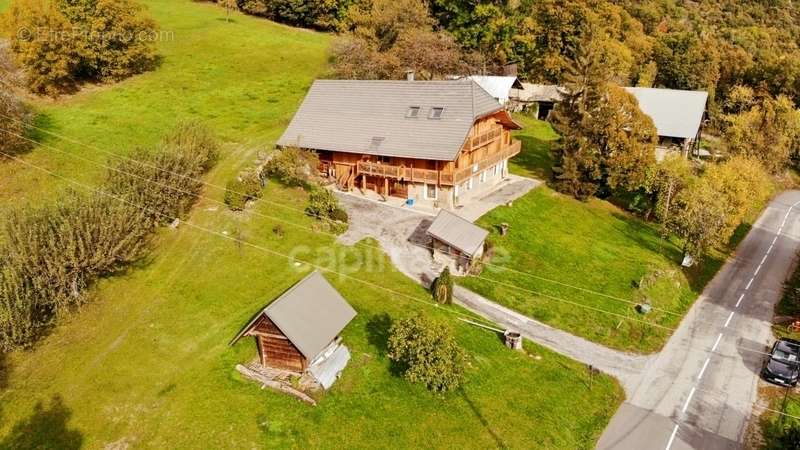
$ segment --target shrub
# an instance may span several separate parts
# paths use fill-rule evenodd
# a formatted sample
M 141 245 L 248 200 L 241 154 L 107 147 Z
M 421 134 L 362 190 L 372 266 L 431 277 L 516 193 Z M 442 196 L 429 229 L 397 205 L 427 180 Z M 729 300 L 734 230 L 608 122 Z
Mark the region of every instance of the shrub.
M 247 202 L 261 197 L 262 193 L 262 183 L 258 174 L 254 171 L 247 171 L 242 173 L 236 178 L 228 182 L 225 193 L 224 200 L 231 210 L 238 211 L 243 210 Z
M 442 304 L 451 304 L 453 295 L 454 283 L 448 267 L 445 267 L 441 273 L 432 284 L 431 288 L 433 297 L 436 302 Z
M 31 147 L 30 142 L 26 138 L 33 120 L 33 115 L 30 109 L 26 106 L 10 91 L 0 91 L 0 152 L 12 155 L 23 151 Z
M 308 215 L 321 219 L 330 219 L 334 211 L 339 208 L 338 200 L 330 190 L 319 187 L 312 189 L 309 195 L 308 205 L 305 210 Z
M 18 60 L 28 73 L 29 88 L 36 93 L 54 95 L 74 89 L 77 81 L 94 81 L 117 80 L 152 68 L 156 60 L 154 48 L 155 22 L 143 14 L 143 7 L 131 0 L 18 0 L 13 2 L 6 16 L 8 36 Z
M 54 205 L 37 208 L 23 207 L 9 213 L 0 230 L 0 352 L 29 345 L 59 314 L 84 301 L 83 291 L 97 278 L 114 273 L 144 255 L 154 227 L 186 212 L 194 201 L 202 185 L 198 178 L 209 168 L 216 150 L 206 130 L 193 126 L 182 126 L 165 140 L 159 150 L 153 153 L 140 151 L 116 166 L 109 174 L 101 192 L 90 195 L 71 193 Z
M 275 224 L 277 225 L 273 226 L 272 231 L 278 238 L 283 238 L 285 234 L 285 231 L 283 225 L 279 224 Z
M 433 322 L 421 315 L 417 315 L 394 323 L 391 328 L 388 344 L 388 355 L 390 359 L 400 366 L 404 377 L 412 383 L 422 383 L 430 390 L 436 392 L 445 392 L 458 388 L 463 381 L 466 359 L 464 351 L 459 347 L 448 328 L 441 324 Z
M 3 248 L 0 263 L 0 310 L 0 349 L 9 350 L 17 346 L 26 346 L 59 313 L 83 301 L 83 290 L 97 277 L 112 273 L 143 255 L 152 223 L 140 209 L 104 195 L 85 196 L 72 193 L 56 205 L 37 209 L 21 208 L 9 214 L 2 231 Z
M 131 203 L 146 206 L 149 218 L 156 224 L 165 224 L 186 213 L 196 200 L 202 186 L 201 176 L 212 167 L 217 156 L 217 142 L 209 130 L 196 123 L 183 123 L 178 125 L 174 131 L 165 137 L 158 151 L 152 152 L 141 150 L 135 151 L 132 157 L 120 163 L 109 175 L 107 181 L 108 189 L 116 195 L 127 198 Z
M 338 222 L 347 223 L 349 222 L 349 217 L 346 211 L 340 207 L 336 207 L 331 211 L 330 216 L 331 219 Z
M 291 147 L 276 152 L 266 165 L 265 169 L 268 174 L 277 178 L 284 184 L 292 186 L 305 186 L 314 183 L 318 177 L 317 174 L 317 169 L 319 162 L 318 156 L 313 152 Z

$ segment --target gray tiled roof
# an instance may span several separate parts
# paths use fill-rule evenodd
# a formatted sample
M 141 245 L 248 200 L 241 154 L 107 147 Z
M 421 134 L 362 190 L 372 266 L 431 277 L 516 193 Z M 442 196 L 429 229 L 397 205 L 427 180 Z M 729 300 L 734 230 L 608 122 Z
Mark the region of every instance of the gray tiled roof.
M 294 285 L 266 307 L 240 332 L 232 342 L 234 343 L 250 330 L 263 313 L 281 330 L 306 358 L 313 359 L 333 340 L 356 315 L 356 312 L 334 287 L 328 282 L 320 272 L 315 271 Z
M 683 138 L 695 138 L 702 122 L 708 96 L 708 92 L 656 88 L 626 87 L 625 89 L 637 98 L 641 111 L 648 115 L 653 121 L 659 136 Z
M 427 231 L 427 233 L 436 239 L 442 241 L 468 255 L 472 256 L 479 250 L 488 234 L 488 231 L 475 225 L 467 220 L 453 213 L 443 209 L 439 213 Z
M 456 158 L 475 120 L 502 108 L 498 101 L 472 80 L 434 81 L 318 80 L 314 82 L 291 122 L 277 143 L 281 146 L 296 146 L 309 149 L 450 161 Z M 444 107 L 441 119 L 428 118 L 433 107 Z M 411 106 L 420 108 L 417 118 L 406 117 Z

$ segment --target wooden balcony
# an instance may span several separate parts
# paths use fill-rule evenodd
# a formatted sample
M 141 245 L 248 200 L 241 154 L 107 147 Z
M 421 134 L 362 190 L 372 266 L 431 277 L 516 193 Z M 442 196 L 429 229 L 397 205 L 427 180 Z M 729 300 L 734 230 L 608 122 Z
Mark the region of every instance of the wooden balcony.
M 502 126 L 497 126 L 485 132 L 471 138 L 468 138 L 463 147 L 463 149 L 467 151 L 471 151 L 487 144 L 502 136 L 503 128 Z
M 450 184 L 459 184 L 467 180 L 472 176 L 497 164 L 504 160 L 512 157 L 520 153 L 521 149 L 521 141 L 513 139 L 510 145 L 469 167 L 458 169 L 453 173 L 453 182 Z
M 356 175 L 368 175 L 413 182 L 446 185 L 453 185 L 458 184 L 466 180 L 471 176 L 480 172 L 506 159 L 517 155 L 521 149 L 521 141 L 513 140 L 510 145 L 469 167 L 459 169 L 452 173 L 441 172 L 436 170 L 414 168 L 373 162 L 359 161 L 356 166 Z

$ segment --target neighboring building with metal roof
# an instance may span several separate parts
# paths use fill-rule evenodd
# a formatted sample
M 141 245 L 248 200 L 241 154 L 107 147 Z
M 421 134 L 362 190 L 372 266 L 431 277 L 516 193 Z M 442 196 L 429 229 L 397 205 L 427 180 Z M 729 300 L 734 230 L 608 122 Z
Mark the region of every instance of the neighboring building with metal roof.
M 517 90 L 521 90 L 523 86 L 515 76 L 497 76 L 473 75 L 468 77 L 479 85 L 502 105 L 506 105 Z
M 699 141 L 701 129 L 705 115 L 708 97 L 708 93 L 704 91 L 698 91 L 634 87 L 625 87 L 626 91 L 632 94 L 638 101 L 640 110 L 652 119 L 662 144 L 674 144 L 687 151 Z
M 260 363 L 264 366 L 298 372 L 303 372 L 312 367 L 316 368 L 310 373 L 325 374 L 325 384 L 335 378 L 331 373 L 333 366 L 341 370 L 349 357 L 349 352 L 338 350 L 341 345 L 339 335 L 348 323 L 356 316 L 356 312 L 331 284 L 318 271 L 314 271 L 286 291 L 257 314 L 237 335 L 231 342 L 231 346 L 244 336 L 253 336 L 257 344 Z M 333 355 L 337 356 L 330 361 L 326 361 Z
M 483 253 L 485 240 L 488 235 L 488 231 L 449 211 L 441 210 L 426 232 L 431 238 L 434 259 L 454 262 L 454 268 L 456 272 L 466 272 L 471 266 L 472 262 L 480 258 Z
M 342 190 L 373 190 L 384 196 L 393 196 L 441 207 L 454 207 L 482 194 L 507 176 L 507 160 L 519 152 L 522 144 L 511 138 L 510 131 L 521 128 L 498 101 L 475 81 L 468 79 L 439 81 L 335 80 L 318 80 L 313 83 L 306 97 L 277 144 L 281 147 L 297 147 L 316 151 L 320 157 L 322 173 L 335 181 Z

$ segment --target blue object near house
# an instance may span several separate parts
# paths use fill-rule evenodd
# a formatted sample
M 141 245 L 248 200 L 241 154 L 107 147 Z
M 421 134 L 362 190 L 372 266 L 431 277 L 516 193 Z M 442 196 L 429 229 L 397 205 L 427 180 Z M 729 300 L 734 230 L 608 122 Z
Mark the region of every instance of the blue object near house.
M 410 206 L 414 206 L 415 200 L 412 198 L 407 198 L 406 203 L 406 205 Z

